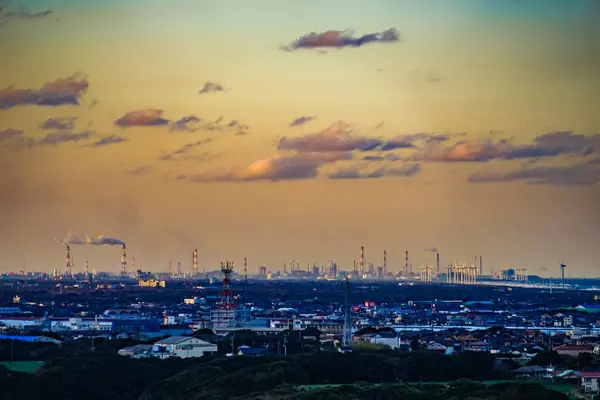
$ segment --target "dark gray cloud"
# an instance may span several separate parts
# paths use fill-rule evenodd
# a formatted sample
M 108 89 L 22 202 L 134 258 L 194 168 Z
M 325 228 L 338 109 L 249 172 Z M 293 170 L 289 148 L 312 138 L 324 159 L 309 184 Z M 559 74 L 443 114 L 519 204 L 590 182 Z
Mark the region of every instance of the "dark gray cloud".
M 288 126 L 288 127 L 292 127 L 299 126 L 303 125 L 317 118 L 314 116 L 302 116 L 298 118 L 297 118 L 291 122 Z
M 600 151 L 600 135 L 585 136 L 567 131 L 553 132 L 536 137 L 532 144 L 514 144 L 505 139 L 495 142 L 491 140 L 480 141 L 472 141 L 464 140 L 447 147 L 437 145 L 425 147 L 410 158 L 415 161 L 446 162 L 485 162 L 496 159 L 523 159 L 549 157 L 561 155 L 574 155 L 585 156 Z
M 359 47 L 371 43 L 391 43 L 401 41 L 400 35 L 395 28 L 391 28 L 381 32 L 367 34 L 358 37 L 348 30 L 343 31 L 337 30 L 332 30 L 320 33 L 312 32 L 301 37 L 287 46 L 281 46 L 281 50 L 292 51 L 304 48 L 312 49 L 321 48 L 330 48 Z
M 73 142 L 77 142 L 89 139 L 92 134 L 88 131 L 78 133 L 66 132 L 56 132 L 48 134 L 43 138 L 35 143 L 36 145 L 43 146 L 56 146 L 65 143 Z
M 390 153 L 383 155 L 368 155 L 362 158 L 365 161 L 375 162 L 380 161 L 389 161 L 393 162 L 396 161 L 400 161 L 402 158 Z
M 394 168 L 382 167 L 372 171 L 365 171 L 364 166 L 356 166 L 340 168 L 328 175 L 330 179 L 369 179 L 387 177 L 411 177 L 417 175 L 421 170 L 421 166 L 418 164 L 412 164 L 407 166 Z
M 387 140 L 379 138 L 358 135 L 349 124 L 347 124 L 342 121 L 338 121 L 322 131 L 293 138 L 284 137 L 280 139 L 278 146 L 278 150 L 290 150 L 302 152 L 321 152 L 344 151 L 389 151 L 399 149 L 415 148 L 415 142 L 421 141 L 428 142 L 447 140 L 447 136 L 434 134 L 419 133 L 407 135 L 399 135 Z
M 593 185 L 600 182 L 600 164 L 594 161 L 580 163 L 569 166 L 539 166 L 523 165 L 519 169 L 504 171 L 480 171 L 474 174 L 469 177 L 469 182 L 473 183 L 494 182 L 504 182 L 523 181 L 529 184 L 560 185 Z
M 53 82 L 48 82 L 39 89 L 20 89 L 10 86 L 0 91 L 0 109 L 8 109 L 17 106 L 29 105 L 48 106 L 79 105 L 80 99 L 86 91 L 89 85 L 87 77 L 84 74 L 78 73 L 69 77 L 59 79 Z
M 172 123 L 170 130 L 175 131 L 187 131 L 191 132 L 195 131 L 199 128 L 199 124 L 201 121 L 201 119 L 193 115 L 189 116 L 186 116 Z
M 0 5 L 0 28 L 4 27 L 10 22 L 16 20 L 32 20 L 44 18 L 53 12 L 49 10 L 38 12 L 26 12 L 22 5 L 20 11 L 8 11 L 8 5 L 4 5 Z
M 215 92 L 221 92 L 226 90 L 223 86 L 217 83 L 210 81 L 206 81 L 202 89 L 197 93 L 199 94 L 203 94 Z
M 76 117 L 60 117 L 58 118 L 50 118 L 43 122 L 40 126 L 41 129 L 50 130 L 70 130 L 74 129 Z
M 127 139 L 126 138 L 115 135 L 110 135 L 101 138 L 94 142 L 94 143 L 90 145 L 94 147 L 99 147 L 120 143 L 127 141 Z
M 167 125 L 169 122 L 169 120 L 162 118 L 163 110 L 159 109 L 143 109 L 145 110 L 132 111 L 125 114 L 122 117 L 115 121 L 115 125 L 122 127 L 145 126 L 158 126 Z

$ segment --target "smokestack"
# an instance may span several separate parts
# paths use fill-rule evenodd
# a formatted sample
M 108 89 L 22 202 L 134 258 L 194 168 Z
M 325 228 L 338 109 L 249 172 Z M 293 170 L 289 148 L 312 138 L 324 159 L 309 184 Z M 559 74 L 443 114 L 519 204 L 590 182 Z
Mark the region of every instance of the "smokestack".
M 193 254 L 193 273 L 195 276 L 198 275 L 198 250 L 196 249 L 194 249 Z
M 439 251 L 436 255 L 436 273 L 438 277 L 440 274 L 440 256 Z
M 384 250 L 383 255 L 383 273 L 385 277 L 387 274 L 387 254 L 386 250 Z
M 408 250 L 406 250 L 405 253 L 405 276 L 407 276 L 409 271 L 409 265 Z
M 248 280 L 247 269 L 247 258 L 244 258 L 244 268 L 245 282 L 247 285 Z
M 364 246 L 361 246 L 360 253 L 360 259 L 359 263 L 360 273 L 361 277 L 364 273 Z
M 86 278 L 88 277 L 89 273 L 89 264 L 87 260 L 85 262 L 85 270 Z
M 121 275 L 122 277 L 126 277 L 127 275 L 127 257 L 126 246 L 124 243 L 122 246 L 121 266 Z
M 482 257 L 480 254 L 479 259 L 479 269 L 480 275 L 483 275 L 482 261 Z
M 72 275 L 71 264 L 71 253 L 70 246 L 68 245 L 66 245 L 66 259 L 65 274 L 66 276 L 70 276 Z

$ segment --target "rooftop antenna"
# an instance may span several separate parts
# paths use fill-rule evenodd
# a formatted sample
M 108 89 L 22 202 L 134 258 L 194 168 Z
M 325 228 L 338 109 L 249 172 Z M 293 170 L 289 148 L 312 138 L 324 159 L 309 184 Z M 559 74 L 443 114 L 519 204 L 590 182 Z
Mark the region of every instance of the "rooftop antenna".
M 560 264 L 561 271 L 562 285 L 562 290 L 566 289 L 565 288 L 565 268 L 568 266 L 562 262 Z

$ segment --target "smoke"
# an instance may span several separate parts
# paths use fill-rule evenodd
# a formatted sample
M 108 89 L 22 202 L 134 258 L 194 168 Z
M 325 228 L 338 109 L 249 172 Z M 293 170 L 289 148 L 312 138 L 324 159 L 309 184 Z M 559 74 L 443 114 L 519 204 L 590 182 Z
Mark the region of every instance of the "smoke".
M 93 237 L 87 234 L 73 235 L 71 231 L 69 231 L 63 240 L 56 240 L 59 244 L 74 245 L 89 245 L 100 246 L 104 245 L 113 246 L 125 246 L 125 242 L 121 240 L 101 235 Z
M 425 252 L 430 252 L 437 253 L 438 251 L 438 249 L 434 247 L 432 247 L 424 249 Z

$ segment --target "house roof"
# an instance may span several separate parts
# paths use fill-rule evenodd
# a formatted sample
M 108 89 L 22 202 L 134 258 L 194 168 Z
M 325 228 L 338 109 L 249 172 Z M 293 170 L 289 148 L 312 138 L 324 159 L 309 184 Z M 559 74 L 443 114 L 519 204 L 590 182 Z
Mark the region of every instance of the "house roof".
M 563 350 L 574 351 L 581 350 L 579 351 L 586 350 L 591 351 L 595 348 L 594 347 L 593 345 L 579 345 L 563 344 L 565 345 L 561 345 L 553 347 L 553 350 Z
M 161 344 L 159 345 L 178 344 L 194 338 L 190 336 L 172 336 L 159 341 L 154 344 L 158 345 Z
M 582 378 L 600 378 L 600 372 L 581 372 L 579 373 Z
M 256 348 L 244 347 L 240 347 L 238 351 L 244 355 L 253 355 L 266 353 L 268 351 L 264 348 Z

